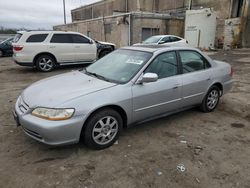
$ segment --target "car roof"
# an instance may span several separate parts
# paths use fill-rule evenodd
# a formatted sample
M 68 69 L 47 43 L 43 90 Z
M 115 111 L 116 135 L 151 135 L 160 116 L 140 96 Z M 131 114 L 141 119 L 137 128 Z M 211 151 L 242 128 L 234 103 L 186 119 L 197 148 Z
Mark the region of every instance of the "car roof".
M 178 50 L 190 50 L 199 51 L 198 49 L 191 47 L 174 47 L 170 46 L 154 45 L 147 45 L 139 44 L 141 45 L 137 45 L 120 48 L 123 49 L 139 51 L 154 53 L 159 53 L 167 51 Z
M 156 37 L 162 37 L 160 38 L 165 37 L 174 37 L 181 38 L 181 39 L 183 38 L 175 35 L 154 35 L 150 37 L 158 36 Z
M 61 31 L 47 30 L 39 30 L 41 31 L 36 30 L 32 30 L 30 31 L 19 31 L 16 33 L 25 34 L 23 33 L 32 34 L 37 34 L 50 33 L 65 34 L 65 33 L 72 34 L 81 34 L 79 32 L 67 31 Z

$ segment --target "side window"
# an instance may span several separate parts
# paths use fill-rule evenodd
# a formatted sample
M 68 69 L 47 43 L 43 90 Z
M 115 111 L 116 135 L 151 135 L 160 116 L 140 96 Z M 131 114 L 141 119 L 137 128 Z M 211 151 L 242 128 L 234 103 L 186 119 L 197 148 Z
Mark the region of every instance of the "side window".
M 48 35 L 49 34 L 35 34 L 30 36 L 29 36 L 26 41 L 27 43 L 36 42 L 43 42 L 46 38 Z
M 168 77 L 173 76 L 178 74 L 177 62 L 176 53 L 174 52 L 167 52 L 162 54 L 161 54 L 157 57 L 156 58 L 147 68 L 144 73 L 155 73 L 157 74 L 159 79 Z
M 89 39 L 86 38 L 80 35 L 73 34 L 75 35 L 71 35 L 73 39 L 73 43 L 90 43 Z
M 212 67 L 211 66 L 207 60 L 200 54 L 194 51 L 181 51 L 179 52 L 182 65 L 183 73 L 185 73 L 197 71 L 206 69 L 210 67 Z
M 53 43 L 72 43 L 72 40 L 71 35 L 67 34 L 54 34 L 52 37 L 50 42 Z
M 163 43 L 167 43 L 171 42 L 170 37 L 163 37 L 165 38 L 161 39 L 162 44 Z
M 172 42 L 176 42 L 182 40 L 180 38 L 174 37 L 170 37 Z

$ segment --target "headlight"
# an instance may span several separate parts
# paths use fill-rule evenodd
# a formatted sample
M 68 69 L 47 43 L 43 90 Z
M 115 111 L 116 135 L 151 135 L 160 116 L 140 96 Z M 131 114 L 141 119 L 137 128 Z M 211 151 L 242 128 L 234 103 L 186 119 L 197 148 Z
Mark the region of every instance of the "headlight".
M 38 107 L 32 111 L 32 115 L 39 117 L 44 119 L 57 121 L 60 120 L 65 120 L 71 118 L 73 115 L 75 110 L 73 109 L 56 109 L 48 108 Z

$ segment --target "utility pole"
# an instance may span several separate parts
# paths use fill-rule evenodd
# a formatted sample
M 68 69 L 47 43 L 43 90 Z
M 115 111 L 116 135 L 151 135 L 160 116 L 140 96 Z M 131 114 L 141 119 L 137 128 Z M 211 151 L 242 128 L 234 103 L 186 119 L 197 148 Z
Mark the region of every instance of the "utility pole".
M 64 24 L 66 24 L 66 17 L 65 4 L 65 0 L 63 0 L 63 4 L 64 14 Z

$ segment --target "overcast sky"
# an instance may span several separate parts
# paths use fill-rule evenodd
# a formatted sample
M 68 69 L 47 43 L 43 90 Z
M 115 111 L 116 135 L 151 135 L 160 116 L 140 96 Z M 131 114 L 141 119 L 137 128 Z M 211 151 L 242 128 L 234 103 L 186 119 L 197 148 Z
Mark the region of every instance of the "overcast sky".
M 52 29 L 52 26 L 59 25 L 64 23 L 63 14 L 63 0 L 0 0 L 0 27 L 2 26 L 6 28 L 16 28 L 39 29 L 37 28 L 44 29 Z M 81 6 L 95 2 L 100 0 L 65 0 L 66 6 L 67 23 L 71 22 L 71 15 L 70 10 Z

